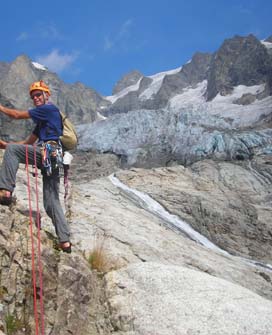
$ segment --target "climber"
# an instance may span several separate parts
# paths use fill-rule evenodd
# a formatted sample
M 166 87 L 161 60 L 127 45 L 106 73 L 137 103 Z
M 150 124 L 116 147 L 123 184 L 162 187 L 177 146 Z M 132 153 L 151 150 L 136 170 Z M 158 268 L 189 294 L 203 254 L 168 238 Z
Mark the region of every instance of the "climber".
M 26 119 L 31 118 L 35 125 L 34 129 L 30 136 L 24 140 L 10 143 L 0 140 L 0 148 L 5 150 L 0 176 L 0 204 L 8 206 L 12 203 L 13 199 L 12 194 L 15 188 L 16 174 L 20 163 L 26 163 L 26 144 L 28 147 L 28 156 L 29 164 L 34 164 L 36 159 L 37 167 L 42 170 L 43 180 L 43 201 L 46 212 L 52 221 L 59 240 L 59 246 L 65 253 L 71 253 L 71 247 L 69 227 L 60 203 L 59 196 L 59 186 L 60 180 L 58 163 L 52 159 L 52 165 L 49 160 L 45 159 L 46 154 L 55 158 L 57 153 L 61 151 L 61 145 L 58 137 L 62 135 L 62 123 L 59 109 L 49 101 L 50 91 L 49 87 L 42 81 L 38 81 L 33 83 L 30 87 L 29 92 L 35 108 L 26 111 L 22 111 L 5 107 L 0 104 L 0 111 L 10 117 L 16 119 Z

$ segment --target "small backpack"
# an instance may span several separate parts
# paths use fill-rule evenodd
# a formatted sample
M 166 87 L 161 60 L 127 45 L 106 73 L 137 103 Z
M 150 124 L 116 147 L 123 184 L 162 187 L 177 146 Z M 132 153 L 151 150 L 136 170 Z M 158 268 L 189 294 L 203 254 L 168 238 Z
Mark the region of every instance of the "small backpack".
M 60 111 L 61 116 L 62 120 L 63 128 L 63 135 L 59 138 L 63 146 L 64 150 L 73 150 L 77 147 L 78 141 L 78 139 L 76 131 L 74 126 L 67 116 L 62 112 Z

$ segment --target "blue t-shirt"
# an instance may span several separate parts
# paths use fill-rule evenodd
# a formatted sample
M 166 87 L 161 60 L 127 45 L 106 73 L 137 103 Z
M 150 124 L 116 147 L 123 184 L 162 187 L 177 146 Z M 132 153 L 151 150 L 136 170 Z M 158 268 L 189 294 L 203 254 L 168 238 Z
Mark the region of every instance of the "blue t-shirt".
M 29 113 L 36 126 L 33 132 L 39 139 L 39 141 L 58 140 L 62 133 L 62 123 L 61 116 L 59 110 L 56 106 L 51 103 L 48 103 L 41 106 L 39 106 L 29 110 Z

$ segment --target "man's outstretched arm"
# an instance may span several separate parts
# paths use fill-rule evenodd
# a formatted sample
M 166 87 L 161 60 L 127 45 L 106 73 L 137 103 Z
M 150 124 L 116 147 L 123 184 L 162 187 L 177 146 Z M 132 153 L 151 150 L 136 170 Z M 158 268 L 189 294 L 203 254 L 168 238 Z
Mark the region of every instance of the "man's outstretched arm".
M 11 143 L 22 144 L 30 144 L 30 145 L 35 143 L 38 138 L 35 134 L 32 133 L 27 139 L 21 141 L 15 142 L 6 142 L 2 140 L 0 140 L 0 149 L 5 149 L 7 145 L 7 144 Z
M 12 118 L 17 119 L 26 119 L 30 118 L 30 115 L 28 111 L 23 111 L 15 109 L 12 109 L 4 106 L 0 104 L 0 112 L 1 112 L 7 115 Z

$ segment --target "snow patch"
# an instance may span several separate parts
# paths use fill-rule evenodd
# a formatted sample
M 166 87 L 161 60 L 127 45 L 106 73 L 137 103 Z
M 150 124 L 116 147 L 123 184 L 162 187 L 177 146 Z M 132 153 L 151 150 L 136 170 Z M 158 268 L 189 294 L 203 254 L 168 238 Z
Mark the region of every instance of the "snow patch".
M 262 84 L 260 85 L 249 86 L 241 85 L 234 87 L 234 88 L 231 94 L 224 96 L 217 94 L 217 96 L 212 100 L 215 102 L 223 102 L 234 103 L 232 102 L 239 98 L 240 98 L 245 94 L 251 94 L 255 95 L 260 93 L 264 91 L 265 87 L 265 84 Z
M 187 107 L 193 105 L 197 105 L 195 106 L 201 105 L 206 102 L 205 99 L 204 95 L 206 91 L 207 87 L 207 80 L 203 80 L 205 81 L 198 83 L 196 87 L 195 88 L 189 87 L 185 89 L 184 90 L 182 94 L 179 94 L 170 99 L 169 102 L 168 106 L 170 109 L 183 107 Z
M 215 115 L 224 118 L 233 120 L 232 126 L 247 126 L 259 120 L 261 115 L 265 116 L 271 113 L 272 98 L 271 96 L 261 100 L 256 100 L 252 103 L 248 105 L 243 105 L 235 104 L 234 101 L 246 94 L 253 94 L 255 95 L 262 92 L 265 88 L 265 84 L 250 86 L 240 85 L 234 88 L 231 94 L 224 96 L 219 94 L 211 101 L 207 102 L 205 98 L 205 94 L 207 87 L 207 81 L 205 80 L 200 83 L 194 88 L 188 88 L 184 89 L 183 93 L 177 95 L 170 99 L 167 107 L 171 110 L 178 111 L 181 109 L 188 110 L 196 115 L 200 115 L 201 118 L 209 120 L 209 115 Z
M 104 120 L 108 118 L 104 116 L 101 114 L 101 113 L 97 112 L 98 120 Z
M 181 69 L 183 67 L 180 67 L 169 71 L 161 72 L 151 76 L 148 76 L 148 78 L 152 79 L 152 82 L 146 90 L 142 92 L 140 96 L 138 97 L 142 100 L 146 100 L 149 99 L 158 92 L 162 84 L 163 80 L 166 75 L 170 75 L 178 73 Z
M 119 99 L 123 97 L 129 93 L 130 92 L 137 91 L 139 88 L 142 77 L 141 77 L 136 84 L 132 85 L 129 86 L 124 89 L 116 94 L 111 96 L 108 96 L 104 97 L 104 98 L 112 103 L 114 103 Z
M 40 64 L 36 62 L 32 62 L 33 66 L 38 69 L 40 70 L 47 71 L 47 68 L 43 65 Z
M 271 49 L 272 49 L 272 43 L 270 42 L 269 42 L 262 40 L 261 42 L 266 48 Z

